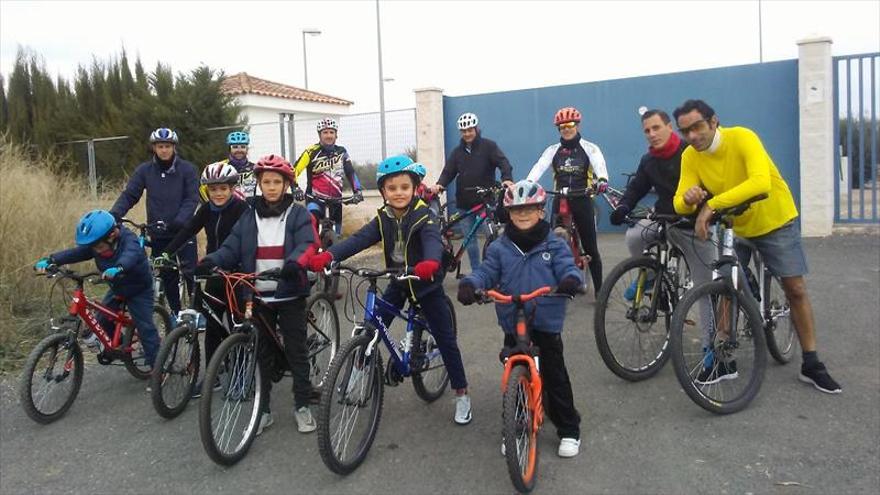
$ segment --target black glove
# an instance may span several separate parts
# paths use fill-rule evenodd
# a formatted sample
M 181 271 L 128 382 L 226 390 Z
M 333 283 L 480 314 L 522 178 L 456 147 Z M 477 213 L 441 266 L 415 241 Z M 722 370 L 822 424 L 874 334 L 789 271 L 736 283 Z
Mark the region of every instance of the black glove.
M 568 276 L 561 280 L 557 287 L 556 292 L 560 294 L 565 294 L 573 296 L 583 291 L 583 285 L 577 278 L 572 276 Z
M 626 217 L 631 211 L 629 207 L 625 205 L 619 205 L 610 215 L 610 223 L 613 225 L 620 225 L 624 223 L 626 219 Z
M 293 196 L 294 200 L 300 202 L 304 200 L 305 198 L 305 194 L 303 190 L 298 187 L 297 187 L 293 189 Z
M 477 301 L 475 287 L 469 283 L 462 281 L 459 286 L 457 296 L 458 301 L 464 305 L 471 305 Z
M 194 273 L 195 276 L 206 276 L 211 275 L 213 271 L 217 266 L 214 262 L 206 258 L 201 261 L 195 268 Z
M 363 194 L 361 190 L 354 191 L 354 192 L 352 200 L 355 204 L 359 203 L 363 201 Z
M 280 277 L 286 279 L 291 280 L 295 280 L 303 270 L 298 263 L 294 262 L 287 262 L 283 267 L 280 272 Z

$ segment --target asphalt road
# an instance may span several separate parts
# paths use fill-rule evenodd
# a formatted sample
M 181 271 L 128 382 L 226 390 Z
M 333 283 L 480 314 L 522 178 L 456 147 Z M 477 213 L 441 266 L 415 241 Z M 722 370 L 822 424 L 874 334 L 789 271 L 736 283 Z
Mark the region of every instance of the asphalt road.
M 593 337 L 592 304 L 581 299 L 570 305 L 565 335 L 566 355 L 577 406 L 583 415 L 581 455 L 566 461 L 555 456 L 556 440 L 552 425 L 542 431 L 538 493 L 878 493 L 880 486 L 880 340 L 878 336 L 880 289 L 880 243 L 877 236 L 851 236 L 805 241 L 811 269 L 808 282 L 816 314 L 820 355 L 845 390 L 840 396 L 825 395 L 797 381 L 799 358 L 785 367 L 770 363 L 761 393 L 748 409 L 731 416 L 717 417 L 700 409 L 681 391 L 670 365 L 649 381 L 628 384 L 611 374 L 600 360 Z M 246 459 L 226 470 L 209 461 L 200 444 L 194 404 L 176 420 L 164 421 L 153 410 L 142 382 L 135 381 L 121 368 L 88 367 L 80 395 L 67 416 L 47 427 L 30 422 L 16 401 L 16 376 L 0 379 L 0 491 L 5 493 L 513 493 L 500 452 L 500 367 L 496 358 L 502 336 L 490 307 L 457 307 L 459 334 L 474 405 L 474 422 L 464 427 L 454 425 L 452 394 L 428 406 L 417 398 L 408 382 L 387 391 L 379 434 L 366 462 L 354 473 L 344 478 L 327 471 L 318 456 L 316 436 L 297 434 L 291 411 L 292 399 L 281 386 L 273 396 L 276 424 L 255 442 Z M 606 235 L 599 244 L 608 270 L 625 256 L 622 235 Z M 454 294 L 454 281 L 448 280 L 447 289 Z M 351 326 L 343 322 L 343 336 Z

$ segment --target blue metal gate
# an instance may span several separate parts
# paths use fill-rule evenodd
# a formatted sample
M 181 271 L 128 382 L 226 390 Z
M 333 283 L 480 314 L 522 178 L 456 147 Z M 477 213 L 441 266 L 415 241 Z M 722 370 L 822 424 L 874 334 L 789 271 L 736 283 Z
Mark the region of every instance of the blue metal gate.
M 836 146 L 834 162 L 835 223 L 880 223 L 878 212 L 878 160 L 880 156 L 880 128 L 877 123 L 880 112 L 880 53 L 863 54 L 833 57 L 834 103 L 834 138 Z

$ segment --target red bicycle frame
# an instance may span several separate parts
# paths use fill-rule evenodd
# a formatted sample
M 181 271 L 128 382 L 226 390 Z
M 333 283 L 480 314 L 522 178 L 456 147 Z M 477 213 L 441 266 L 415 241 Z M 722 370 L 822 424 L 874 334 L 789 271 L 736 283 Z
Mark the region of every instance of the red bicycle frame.
M 124 304 L 116 311 L 88 299 L 85 295 L 82 287 L 77 287 L 74 291 L 71 303 L 68 310 L 70 315 L 78 317 L 83 321 L 99 339 L 106 349 L 116 350 L 120 348 L 123 328 L 134 323 L 130 316 L 126 313 Z M 94 313 L 100 313 L 115 323 L 114 332 L 112 340 L 98 321 Z M 126 352 L 131 352 L 131 342 L 128 347 L 122 350 Z M 116 296 L 119 300 L 125 302 L 122 298 Z
M 576 267 L 582 270 L 587 266 L 590 260 L 590 256 L 585 254 L 581 248 L 579 235 L 573 221 L 567 197 L 560 195 L 558 199 L 559 203 L 558 215 L 560 216 L 563 227 L 569 235 L 568 243 L 575 260 Z

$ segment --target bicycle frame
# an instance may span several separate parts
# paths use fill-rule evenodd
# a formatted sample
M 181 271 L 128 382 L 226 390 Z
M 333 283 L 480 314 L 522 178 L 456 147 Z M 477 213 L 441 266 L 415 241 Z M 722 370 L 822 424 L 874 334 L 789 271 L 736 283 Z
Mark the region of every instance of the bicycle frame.
M 470 229 L 465 235 L 459 248 L 453 257 L 456 263 L 460 262 L 466 250 L 467 245 L 474 240 L 480 227 L 483 223 L 487 223 L 490 237 L 495 234 L 492 222 L 489 222 L 489 209 L 488 205 L 484 203 L 480 203 L 464 213 L 460 212 L 455 213 L 448 221 L 444 229 L 443 234 L 449 238 L 452 234 L 452 228 L 464 219 L 476 216 L 473 224 Z
M 90 330 L 98 337 L 106 349 L 119 350 L 122 338 L 122 329 L 126 326 L 133 324 L 133 320 L 125 311 L 124 303 L 116 312 L 88 299 L 85 295 L 82 286 L 78 286 L 74 291 L 68 311 L 71 316 L 75 316 L 85 323 Z M 96 317 L 90 310 L 101 314 L 115 322 L 114 335 L 111 339 Z M 130 347 L 122 350 L 126 352 L 132 351 Z
M 406 313 L 400 310 L 377 295 L 377 287 L 373 279 L 366 295 L 364 317 L 364 321 L 369 323 L 378 330 L 371 341 L 366 354 L 368 357 L 371 353 L 379 336 L 390 354 L 396 370 L 404 377 L 412 375 L 413 370 L 411 364 L 413 333 L 416 326 L 430 332 L 426 322 L 422 321 L 416 314 L 417 306 L 411 302 L 408 307 Z M 401 349 L 396 344 L 387 327 L 378 316 L 379 312 L 386 312 L 407 322 L 404 342 Z

